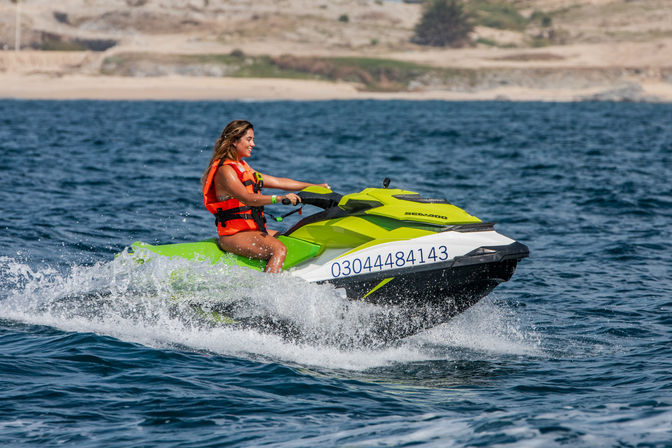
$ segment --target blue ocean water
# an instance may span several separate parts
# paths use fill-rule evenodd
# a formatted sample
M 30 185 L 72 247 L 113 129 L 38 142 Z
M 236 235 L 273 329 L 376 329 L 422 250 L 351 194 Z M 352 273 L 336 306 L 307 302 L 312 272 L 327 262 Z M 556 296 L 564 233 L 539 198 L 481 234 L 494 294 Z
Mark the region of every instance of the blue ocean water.
M 9 101 L 0 101 L 0 445 L 101 447 L 186 446 L 438 446 L 672 446 L 672 106 L 652 104 L 356 101 L 312 102 L 165 102 Z M 258 144 L 249 163 L 262 172 L 328 184 L 345 194 L 392 179 L 392 186 L 448 199 L 484 220 L 498 222 L 497 230 L 530 246 L 531 258 L 522 261 L 512 279 L 453 321 L 388 345 L 371 345 L 353 335 L 366 334 L 376 306 L 348 302 L 333 288 L 238 269 L 218 270 L 194 262 L 162 260 L 139 266 L 123 252 L 133 241 L 160 243 L 193 241 L 213 236 L 213 218 L 202 208 L 199 179 L 209 159 L 211 147 L 226 122 L 239 117 L 254 122 Z M 258 331 L 210 325 L 175 313 L 174 302 L 180 296 L 246 295 L 252 307 L 289 318 L 307 337 L 298 342 Z M 195 280 L 177 291 L 171 272 L 186 269 Z

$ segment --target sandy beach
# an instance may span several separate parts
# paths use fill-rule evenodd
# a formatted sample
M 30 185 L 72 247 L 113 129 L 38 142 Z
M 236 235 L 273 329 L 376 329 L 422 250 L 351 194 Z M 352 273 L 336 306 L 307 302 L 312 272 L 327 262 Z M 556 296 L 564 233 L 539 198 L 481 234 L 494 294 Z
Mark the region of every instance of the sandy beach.
M 0 52 L 0 98 L 31 99 L 179 100 L 312 100 L 357 99 L 564 101 L 590 100 L 672 102 L 672 11 L 657 0 L 650 0 L 646 5 L 614 3 L 615 0 L 580 0 L 571 12 L 552 12 L 565 1 L 529 0 L 523 14 L 530 16 L 533 7 L 553 15 L 553 31 L 562 38 L 535 48 L 530 39 L 549 30 L 529 25 L 524 32 L 477 27 L 471 39 L 495 43 L 461 48 L 432 48 L 410 44 L 410 38 L 421 12 L 421 5 L 396 2 L 359 3 L 353 0 L 321 5 L 305 0 L 284 1 L 282 7 L 270 0 L 259 1 L 254 10 L 217 0 L 200 7 L 175 2 L 169 11 L 155 3 L 112 0 L 107 2 L 67 0 L 55 7 L 46 3 L 26 1 L 22 8 L 23 47 L 15 52 L 9 45 L 15 41 L 15 5 L 0 4 L 0 39 L 4 39 L 4 50 Z M 334 81 L 309 71 L 302 76 L 231 76 L 231 65 L 219 64 L 216 75 L 205 73 L 214 69 L 204 62 L 185 76 L 182 57 L 218 58 L 243 50 L 246 58 L 276 58 L 284 56 L 332 60 L 339 58 L 379 59 L 396 64 L 417 64 L 434 72 L 390 86 L 383 83 L 364 85 L 345 76 Z M 102 51 L 41 51 L 35 46 L 86 42 L 92 45 L 110 41 L 112 46 Z M 126 65 L 107 70 L 114 58 L 126 58 Z M 461 72 L 460 79 L 449 78 L 451 71 Z M 309 69 L 320 69 L 314 62 Z
M 582 89 L 534 89 L 512 86 L 477 92 L 455 92 L 432 90 L 409 92 L 380 92 L 360 91 L 353 84 L 306 80 L 255 78 L 224 78 L 175 76 L 151 78 L 134 78 L 110 76 L 65 75 L 56 77 L 43 74 L 30 75 L 10 74 L 0 74 L 0 97 L 15 99 L 79 100 L 83 99 L 108 100 L 317 100 L 390 99 L 468 101 L 495 100 L 526 101 L 575 101 L 598 94 L 605 89 L 597 87 Z M 663 102 L 672 102 L 672 83 L 641 83 L 642 94 L 654 96 Z

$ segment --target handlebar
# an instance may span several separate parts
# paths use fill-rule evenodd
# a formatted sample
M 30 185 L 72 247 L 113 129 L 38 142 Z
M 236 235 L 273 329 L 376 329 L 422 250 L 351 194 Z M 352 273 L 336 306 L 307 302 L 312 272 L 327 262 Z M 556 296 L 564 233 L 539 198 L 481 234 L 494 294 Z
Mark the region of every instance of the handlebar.
M 337 206 L 343 195 L 336 193 L 332 192 L 328 193 L 317 193 L 302 191 L 297 193 L 300 198 L 303 204 L 312 205 L 324 209 L 331 208 Z
M 302 191 L 297 193 L 300 198 L 300 202 L 295 205 L 303 204 L 312 205 L 325 209 L 337 206 L 342 196 L 341 194 L 330 192 L 332 193 L 322 194 Z M 287 198 L 283 198 L 280 202 L 284 205 L 291 205 L 291 201 Z

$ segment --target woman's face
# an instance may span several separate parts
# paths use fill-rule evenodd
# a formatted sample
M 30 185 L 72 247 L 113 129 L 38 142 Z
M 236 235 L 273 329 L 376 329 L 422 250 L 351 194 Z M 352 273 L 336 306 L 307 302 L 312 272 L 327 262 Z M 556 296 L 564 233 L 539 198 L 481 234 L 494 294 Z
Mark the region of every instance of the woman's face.
M 252 149 L 255 145 L 254 140 L 254 133 L 253 129 L 248 129 L 245 135 L 235 142 L 233 144 L 236 150 L 239 159 L 250 157 Z

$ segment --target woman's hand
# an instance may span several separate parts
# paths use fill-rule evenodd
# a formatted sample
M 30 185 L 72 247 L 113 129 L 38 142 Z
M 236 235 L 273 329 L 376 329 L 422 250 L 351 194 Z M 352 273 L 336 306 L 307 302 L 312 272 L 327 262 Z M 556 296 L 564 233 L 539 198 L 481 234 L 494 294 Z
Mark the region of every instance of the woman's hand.
M 289 193 L 285 195 L 283 195 L 278 197 L 279 202 L 282 202 L 283 199 L 288 199 L 293 204 L 291 205 L 295 205 L 300 202 L 301 202 L 301 200 L 299 196 L 293 193 Z
M 314 185 L 329 189 L 330 190 L 331 190 L 330 186 L 326 183 L 321 183 L 323 184 L 316 184 Z

